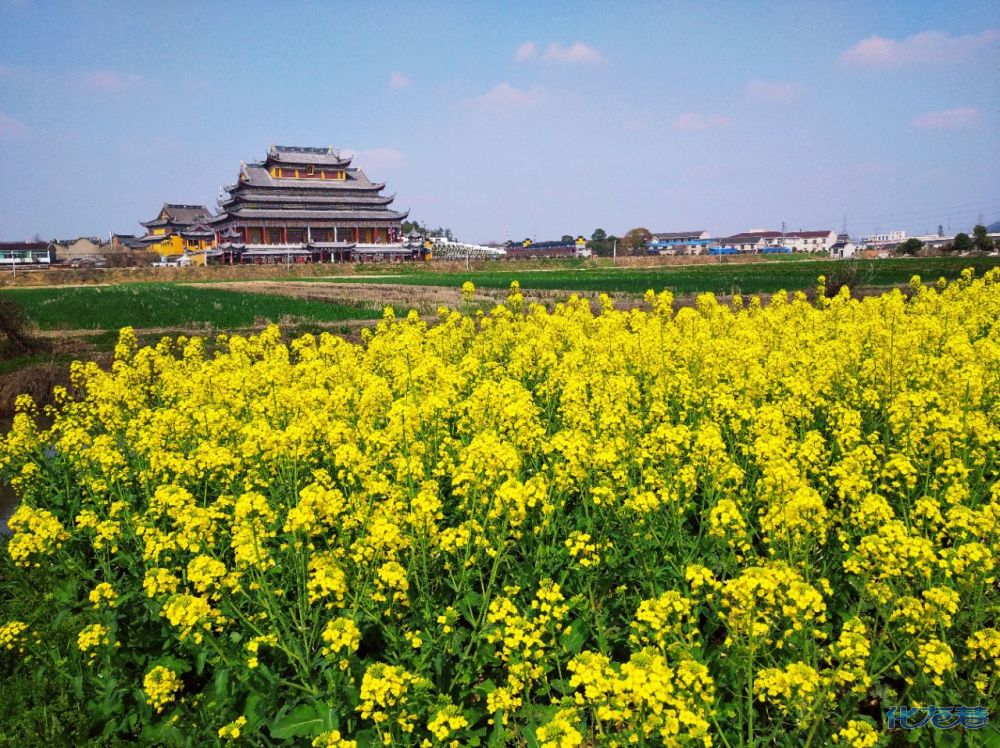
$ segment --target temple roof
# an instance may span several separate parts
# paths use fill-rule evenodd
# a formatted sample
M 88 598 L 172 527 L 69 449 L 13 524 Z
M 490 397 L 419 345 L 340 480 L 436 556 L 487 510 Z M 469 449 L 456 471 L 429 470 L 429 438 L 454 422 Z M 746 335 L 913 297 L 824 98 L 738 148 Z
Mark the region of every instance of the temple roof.
M 307 178 L 299 179 L 283 177 L 279 178 L 272 177 L 267 168 L 262 164 L 246 164 L 241 171 L 241 178 L 237 183 L 224 188 L 227 192 L 232 192 L 246 185 L 253 187 L 272 187 L 280 189 L 292 188 L 296 189 L 325 190 L 335 191 L 340 190 L 358 190 L 379 191 L 385 187 L 384 183 L 372 183 L 360 168 L 345 168 L 346 176 L 345 180 Z M 246 179 L 242 178 L 245 174 Z
M 337 194 L 314 194 L 304 195 L 275 192 L 263 192 L 257 189 L 249 189 L 238 192 L 239 194 L 220 201 L 220 206 L 228 206 L 236 202 L 251 203 L 255 202 L 280 204 L 285 203 L 326 205 L 335 204 L 355 204 L 360 206 L 369 205 L 388 205 L 394 200 L 395 196 L 384 196 L 376 194 L 364 193 L 359 195 Z
M 197 221 L 197 222 L 181 230 L 180 233 L 182 237 L 207 236 L 214 236 L 214 230 L 202 221 Z
M 402 213 L 386 209 L 378 210 L 294 210 L 276 209 L 271 210 L 242 208 L 227 212 L 224 216 L 244 218 L 281 219 L 319 219 L 400 220 L 407 216 L 408 212 Z
M 199 205 L 175 204 L 165 203 L 156 218 L 150 221 L 139 223 L 148 228 L 164 226 L 171 224 L 175 225 L 186 226 L 211 217 L 212 213 L 205 206 Z
M 293 165 L 297 164 L 310 165 L 347 166 L 351 161 L 351 157 L 342 157 L 339 151 L 330 146 L 325 148 L 271 145 L 267 155 L 267 161 L 272 163 Z
M 386 185 L 372 182 L 361 168 L 349 166 L 351 158 L 340 154 L 336 149 L 281 146 L 271 146 L 264 162 L 242 163 L 237 183 L 222 188 L 230 194 L 219 196 L 220 214 L 206 220 L 209 225 L 219 227 L 238 219 L 244 225 L 260 219 L 268 225 L 287 221 L 338 225 L 356 221 L 378 226 L 403 220 L 409 215 L 387 208 L 395 199 L 394 195 L 384 196 L 380 194 Z M 278 164 L 335 166 L 343 172 L 341 179 L 330 178 L 271 176 Z

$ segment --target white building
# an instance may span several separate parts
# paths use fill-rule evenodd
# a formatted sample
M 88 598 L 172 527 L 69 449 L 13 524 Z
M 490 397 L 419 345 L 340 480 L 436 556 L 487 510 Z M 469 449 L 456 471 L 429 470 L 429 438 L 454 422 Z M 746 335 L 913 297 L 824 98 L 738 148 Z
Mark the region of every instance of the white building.
M 907 237 L 905 230 L 897 230 L 886 233 L 877 233 L 866 236 L 861 239 L 861 243 L 866 245 L 897 244 L 906 241 Z
M 789 231 L 784 232 L 765 230 L 756 230 L 739 234 L 719 240 L 720 244 L 727 247 L 733 247 L 742 252 L 760 252 L 771 247 L 782 247 L 790 249 L 794 252 L 829 252 L 837 240 L 837 232 L 830 230 Z
M 848 234 L 844 233 L 838 235 L 836 243 L 832 245 L 829 251 L 831 258 L 840 259 L 845 259 L 852 258 L 858 249 L 857 245 L 852 242 Z

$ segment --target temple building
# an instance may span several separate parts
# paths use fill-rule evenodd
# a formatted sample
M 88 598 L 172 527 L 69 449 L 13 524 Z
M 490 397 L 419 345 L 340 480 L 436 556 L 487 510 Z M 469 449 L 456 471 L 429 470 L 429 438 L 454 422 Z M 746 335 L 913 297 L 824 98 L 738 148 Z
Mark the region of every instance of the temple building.
M 141 223 L 147 230 L 147 234 L 140 239 L 149 251 L 158 253 L 164 259 L 186 256 L 192 251 L 204 251 L 213 246 L 215 237 L 213 228 L 207 225 L 213 214 L 204 206 L 165 203 L 155 219 Z
M 206 222 L 215 230 L 217 247 L 210 255 L 223 263 L 240 263 L 405 260 L 421 257 L 421 248 L 403 240 L 401 225 L 407 214 L 389 209 L 395 196 L 383 196 L 384 183 L 371 182 L 362 169 L 351 165 L 352 158 L 332 148 L 271 146 L 264 161 L 242 164 L 237 182 L 224 188 L 225 194 L 219 201 L 220 213 Z

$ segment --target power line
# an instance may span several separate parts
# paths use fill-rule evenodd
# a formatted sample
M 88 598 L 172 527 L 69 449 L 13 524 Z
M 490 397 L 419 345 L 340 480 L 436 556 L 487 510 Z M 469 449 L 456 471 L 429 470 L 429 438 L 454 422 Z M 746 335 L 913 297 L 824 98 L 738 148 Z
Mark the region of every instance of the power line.
M 939 222 L 944 219 L 949 226 L 956 217 L 978 215 L 978 222 L 983 224 L 983 215 L 993 212 L 1000 212 L 1000 201 L 980 204 L 973 203 L 965 205 L 978 206 L 961 209 L 957 206 L 915 211 L 906 211 L 859 217 L 851 216 L 851 222 L 855 229 L 865 226 L 878 226 L 882 224 L 892 224 L 917 223 L 928 220 Z M 835 219 L 822 222 L 824 225 L 836 225 L 838 221 Z M 807 221 L 802 224 L 809 223 L 819 224 L 820 222 L 811 222 Z
M 986 201 L 967 203 L 959 205 L 928 208 L 871 215 L 867 216 L 852 217 L 856 220 L 867 221 L 880 220 L 917 215 L 938 213 L 950 211 L 974 212 L 1000 209 L 1000 198 Z

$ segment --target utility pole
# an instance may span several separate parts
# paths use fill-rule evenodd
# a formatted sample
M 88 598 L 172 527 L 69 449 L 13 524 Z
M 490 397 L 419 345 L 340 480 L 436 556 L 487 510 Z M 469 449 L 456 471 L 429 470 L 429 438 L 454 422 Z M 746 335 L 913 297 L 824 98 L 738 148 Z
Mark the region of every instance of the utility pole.
M 616 265 L 617 253 L 617 239 L 615 239 L 613 243 L 613 265 Z

